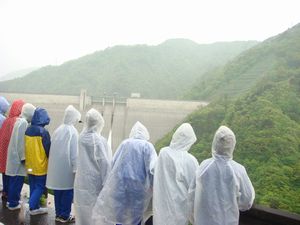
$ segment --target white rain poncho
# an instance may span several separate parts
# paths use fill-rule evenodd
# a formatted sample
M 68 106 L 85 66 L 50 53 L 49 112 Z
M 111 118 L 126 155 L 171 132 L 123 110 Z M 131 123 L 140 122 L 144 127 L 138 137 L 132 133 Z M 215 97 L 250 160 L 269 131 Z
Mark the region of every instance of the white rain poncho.
M 95 206 L 93 210 L 93 220 L 98 221 L 104 218 L 108 223 L 127 225 L 136 225 L 143 220 L 143 215 L 147 208 L 150 200 L 152 196 L 153 178 L 152 170 L 157 156 L 156 152 L 152 144 L 148 141 L 150 137 L 146 128 L 138 121 L 132 128 L 129 138 L 123 141 L 118 148 L 114 156 L 112 170 L 103 189 L 98 198 Z M 100 225 L 103 223 L 94 223 Z
M 32 104 L 28 103 L 27 103 L 23 105 L 20 118 L 17 118 L 17 119 L 14 125 L 8 148 L 8 153 L 6 165 L 6 175 L 13 176 L 26 176 L 25 162 L 21 162 L 25 160 L 25 132 L 28 126 L 28 123 L 32 121 L 31 120 L 35 110 L 35 108 Z
M 74 181 L 76 169 L 76 165 L 78 150 L 78 133 L 74 125 L 80 120 L 81 116 L 80 112 L 70 105 L 65 109 L 63 124 L 58 127 L 54 132 L 52 136 L 51 145 L 49 155 L 47 178 L 46 186 L 50 189 L 57 190 L 68 190 L 73 189 L 74 185 Z
M 189 220 L 188 203 L 188 193 L 189 187 L 195 177 L 196 171 L 199 165 L 195 157 L 187 152 L 197 139 L 192 127 L 187 123 L 183 123 L 175 132 L 171 141 L 170 146 L 161 149 L 155 168 L 154 179 L 153 202 L 153 213 L 154 211 L 153 222 L 154 225 L 187 225 Z
M 203 161 L 197 170 L 195 183 L 190 187 L 190 195 L 191 199 L 194 199 L 194 210 L 194 225 L 239 225 L 239 210 L 243 211 L 251 208 L 255 196 L 254 189 L 250 180 L 244 167 L 232 159 L 234 149 L 236 142 L 234 133 L 228 128 L 224 126 L 222 126 L 216 131 L 212 145 L 212 158 Z
M 76 224 L 81 225 L 88 225 L 92 224 L 92 210 L 96 202 L 98 196 L 103 187 L 105 181 L 111 168 L 111 149 L 108 147 L 106 139 L 100 135 L 104 125 L 104 121 L 100 113 L 93 108 L 86 113 L 86 125 L 79 137 L 79 145 L 78 166 L 75 179 L 74 190 L 74 199 L 76 215 Z

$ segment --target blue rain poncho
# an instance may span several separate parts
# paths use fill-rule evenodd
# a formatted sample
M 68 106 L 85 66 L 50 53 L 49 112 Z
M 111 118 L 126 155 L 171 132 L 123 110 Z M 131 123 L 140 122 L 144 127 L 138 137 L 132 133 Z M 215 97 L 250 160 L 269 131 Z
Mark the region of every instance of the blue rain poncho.
M 74 185 L 74 181 L 76 169 L 76 164 L 78 152 L 78 133 L 74 125 L 80 120 L 81 116 L 80 112 L 70 105 L 66 108 L 64 116 L 63 124 L 58 127 L 54 132 L 52 136 L 51 142 L 51 146 L 49 156 L 47 179 L 46 185 L 49 189 L 58 190 L 68 190 L 73 189 Z
M 175 132 L 171 141 L 170 146 L 161 149 L 155 168 L 154 179 L 153 202 L 153 213 L 154 211 L 153 222 L 154 225 L 188 225 L 190 212 L 188 210 L 188 189 L 195 177 L 196 171 L 199 165 L 197 159 L 188 152 L 191 147 L 197 140 L 193 129 L 190 124 L 184 122 Z
M 31 120 L 35 110 L 35 108 L 32 104 L 28 103 L 27 103 L 23 105 L 20 118 L 17 118 L 17 119 L 14 125 L 8 148 L 8 153 L 6 167 L 6 175 L 13 176 L 25 176 L 27 175 L 24 162 L 25 158 L 25 132 L 28 126 L 28 123 L 32 121 Z
M 255 196 L 254 189 L 250 180 L 244 167 L 232 159 L 234 149 L 236 142 L 235 135 L 230 129 L 225 126 L 222 126 L 216 131 L 212 145 L 212 158 L 203 161 L 197 170 L 195 181 L 189 190 L 191 207 L 194 209 L 194 214 L 191 215 L 192 220 L 194 220 L 193 224 L 198 225 L 239 225 L 239 210 L 243 211 L 251 208 Z
M 6 99 L 7 98 L 5 98 L 2 96 L 0 96 L 0 129 L 2 125 L 2 124 L 6 118 L 4 115 L 5 115 L 5 114 L 8 110 L 10 105 Z
M 96 202 L 98 196 L 110 171 L 112 154 L 110 149 L 107 144 L 107 140 L 100 134 L 104 126 L 104 121 L 100 113 L 93 108 L 86 113 L 86 125 L 79 137 L 79 143 L 77 167 L 74 186 L 74 202 L 76 217 L 76 225 L 88 225 L 92 224 L 92 210 Z
M 157 157 L 156 152 L 152 144 L 148 141 L 150 137 L 146 128 L 138 121 L 133 127 L 130 133 L 129 138 L 123 141 L 118 148 L 114 156 L 112 170 L 107 180 L 103 189 L 98 197 L 97 202 L 93 210 L 93 219 L 96 221 L 100 221 L 103 217 L 108 223 L 127 225 L 135 225 L 142 221 L 144 212 L 146 211 L 152 196 L 153 176 L 153 171 L 154 163 Z M 102 223 L 94 223 L 99 225 Z

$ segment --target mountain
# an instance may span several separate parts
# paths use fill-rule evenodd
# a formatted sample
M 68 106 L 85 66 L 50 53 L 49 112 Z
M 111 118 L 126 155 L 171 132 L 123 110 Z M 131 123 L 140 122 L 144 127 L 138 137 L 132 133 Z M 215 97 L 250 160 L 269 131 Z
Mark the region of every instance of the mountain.
M 196 85 L 185 95 L 185 98 L 190 99 L 200 99 L 211 100 L 218 96 L 223 95 L 230 97 L 238 96 L 238 95 L 247 91 L 262 78 L 267 77 L 270 73 L 273 74 L 273 71 L 277 71 L 284 63 L 288 63 L 292 67 L 297 66 L 298 61 L 297 57 L 299 49 L 298 49 L 300 37 L 299 24 L 294 27 L 281 34 L 271 38 L 263 42 L 244 52 L 225 66 L 224 67 L 220 67 L 203 75 Z M 288 62 L 282 62 L 288 60 Z
M 185 39 L 172 39 L 156 46 L 139 45 L 131 46 L 117 46 L 90 54 L 75 60 L 69 61 L 59 66 L 47 66 L 31 73 L 24 77 L 0 83 L 0 89 L 4 91 L 17 92 L 40 93 L 71 94 L 79 95 L 80 89 L 87 89 L 89 95 L 97 96 L 102 96 L 104 92 L 111 95 L 116 92 L 121 96 L 128 96 L 133 92 L 141 93 L 141 97 L 154 98 L 165 98 L 176 99 L 192 87 L 194 81 L 204 73 L 218 66 L 224 65 L 227 61 L 233 58 L 243 51 L 257 44 L 255 41 L 239 42 L 219 43 L 200 45 L 192 41 Z
M 256 203 L 275 208 L 279 208 L 300 214 L 300 80 L 300 24 L 285 32 L 267 40 L 247 51 L 222 68 L 218 69 L 218 73 L 211 74 L 211 80 L 207 78 L 204 91 L 202 84 L 193 88 L 194 96 L 204 96 L 213 100 L 209 106 L 190 115 L 186 121 L 191 123 L 197 135 L 198 141 L 190 151 L 198 158 L 199 162 L 206 158 L 211 157 L 211 145 L 214 133 L 220 125 L 228 125 L 236 135 L 237 143 L 233 158 L 245 166 L 256 191 Z M 168 144 L 171 136 L 171 132 L 156 145 L 157 149 Z
M 28 68 L 12 72 L 2 76 L 0 76 L 0 81 L 4 81 L 13 79 L 17 78 L 22 77 L 38 69 L 38 67 L 30 67 L 32 68 Z

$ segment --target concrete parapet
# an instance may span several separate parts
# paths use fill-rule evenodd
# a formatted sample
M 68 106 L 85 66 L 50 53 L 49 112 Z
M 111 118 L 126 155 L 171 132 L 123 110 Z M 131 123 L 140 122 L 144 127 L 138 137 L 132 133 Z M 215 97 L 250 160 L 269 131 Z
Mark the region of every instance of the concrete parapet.
M 0 96 L 4 96 L 10 102 L 11 102 L 16 99 L 22 99 L 26 102 L 28 102 L 34 104 L 39 104 L 43 103 L 52 104 L 76 104 L 76 105 L 80 103 L 80 96 L 57 95 L 39 94 L 35 94 L 15 93 L 1 93 L 0 91 Z M 86 106 L 91 104 L 91 97 L 89 96 L 85 96 L 85 102 Z
M 127 107 L 131 108 L 135 108 L 160 109 L 171 109 L 175 110 L 177 109 L 191 111 L 191 110 L 195 110 L 200 107 L 202 107 L 208 105 L 208 103 L 206 102 L 192 101 L 187 101 L 167 100 L 145 99 L 129 98 L 128 98 L 127 101 Z

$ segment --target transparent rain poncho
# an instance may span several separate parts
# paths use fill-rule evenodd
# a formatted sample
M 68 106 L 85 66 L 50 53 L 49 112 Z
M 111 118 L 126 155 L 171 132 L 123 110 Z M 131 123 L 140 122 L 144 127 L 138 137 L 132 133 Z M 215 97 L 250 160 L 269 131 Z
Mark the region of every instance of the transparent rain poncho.
M 100 134 L 104 126 L 104 121 L 100 113 L 93 108 L 86 113 L 86 123 L 84 128 L 79 137 L 79 145 L 77 167 L 74 186 L 74 201 L 76 216 L 76 225 L 88 225 L 92 224 L 92 210 L 99 194 L 111 169 L 111 150 L 107 144 L 107 140 Z
M 188 153 L 189 149 L 195 142 L 197 140 L 194 131 L 190 124 L 184 122 L 175 132 L 171 141 L 170 146 L 161 149 L 155 168 L 154 179 L 153 202 L 153 213 L 154 211 L 153 222 L 154 225 L 187 225 L 189 220 L 188 203 L 188 189 L 195 176 L 198 165 L 199 165 L 195 157 Z
M 56 190 L 68 190 L 73 189 L 74 185 L 74 180 L 75 176 L 77 159 L 78 151 L 78 133 L 74 125 L 80 120 L 81 116 L 80 112 L 70 105 L 66 109 L 64 115 L 63 124 L 58 127 L 54 132 L 52 136 L 50 151 L 49 156 L 47 178 L 46 186 L 51 189 Z
M 6 118 L 4 115 L 5 115 L 5 114 L 8 110 L 10 105 L 6 99 L 7 98 L 5 98 L 2 96 L 0 96 L 0 129 L 2 125 L 2 124 Z
M 113 165 L 112 170 L 106 182 L 104 187 L 99 196 L 96 204 L 93 210 L 93 218 L 95 221 L 99 221 L 103 218 L 108 222 L 113 224 L 132 225 L 136 225 L 143 220 L 143 214 L 146 211 L 152 196 L 153 178 L 153 174 L 152 174 L 154 163 L 157 157 L 155 150 L 152 144 L 148 141 L 150 137 L 146 128 L 138 121 L 133 127 L 128 138 L 121 143 L 116 152 L 113 159 Z M 100 225 L 103 223 L 94 223 Z
M 17 118 L 15 123 L 13 129 L 8 148 L 8 153 L 6 167 L 6 175 L 13 176 L 26 176 L 26 170 L 24 161 L 25 159 L 25 132 L 28 126 L 28 123 L 32 121 L 31 120 L 35 110 L 35 108 L 32 104 L 28 103 L 27 103 L 23 105 L 20 118 Z
M 194 213 L 191 217 L 195 225 L 239 225 L 239 210 L 243 211 L 251 208 L 255 196 L 254 189 L 245 169 L 243 166 L 233 160 L 232 157 L 236 141 L 234 133 L 228 128 L 226 126 L 222 126 L 216 131 L 212 145 L 212 158 L 203 161 L 198 168 L 195 181 L 189 190 L 191 207 L 194 209 Z
M 23 100 L 19 99 L 13 101 L 12 105 L 9 111 L 8 117 L 4 120 L 0 129 L 0 172 L 5 174 L 6 170 L 7 156 L 8 151 L 8 147 L 16 119 L 17 120 L 21 114 L 22 108 L 25 103 Z

